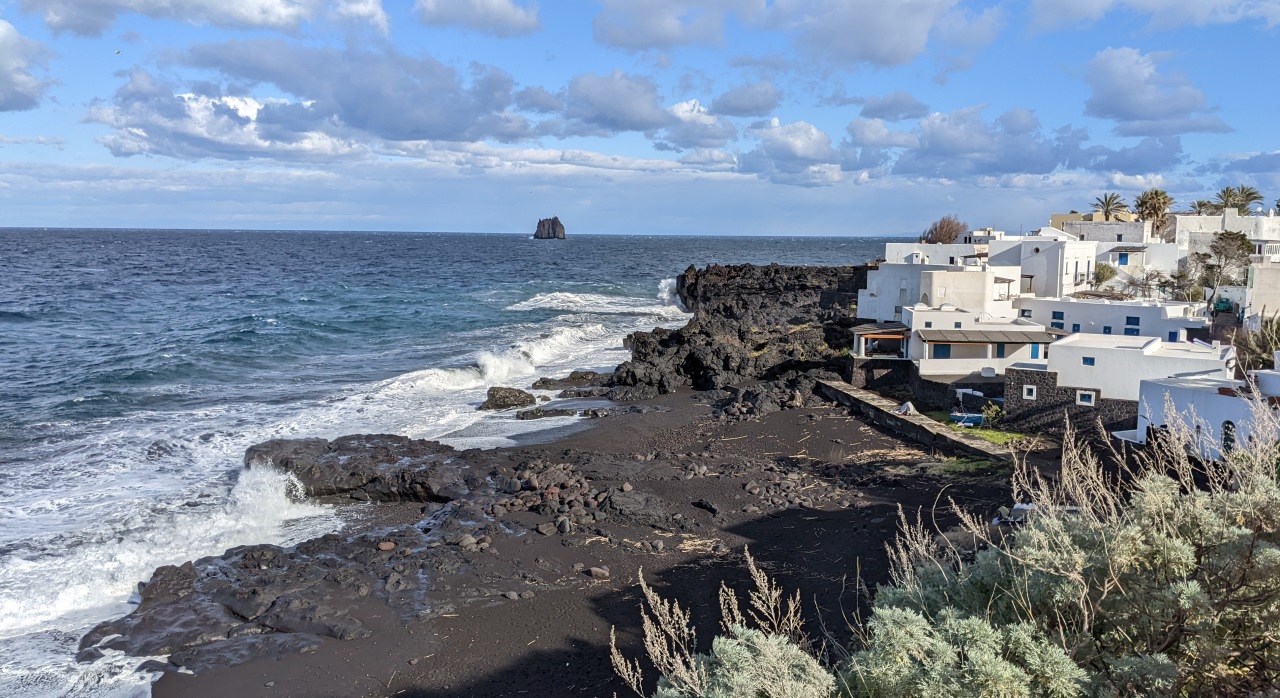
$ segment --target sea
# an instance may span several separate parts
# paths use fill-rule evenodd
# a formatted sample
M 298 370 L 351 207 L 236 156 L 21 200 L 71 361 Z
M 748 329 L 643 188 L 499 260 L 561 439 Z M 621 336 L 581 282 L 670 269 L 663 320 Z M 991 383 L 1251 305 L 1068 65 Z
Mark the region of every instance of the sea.
M 80 637 L 99 622 L 126 614 L 152 570 L 255 543 L 290 545 L 340 528 L 342 513 L 297 497 L 297 483 L 269 470 L 242 470 L 244 449 L 267 439 L 387 432 L 438 440 L 461 448 L 506 446 L 582 425 L 574 417 L 520 422 L 510 415 L 477 411 L 490 385 L 528 386 L 536 377 L 583 369 L 609 370 L 629 357 L 621 343 L 630 332 L 683 325 L 689 317 L 674 296 L 674 277 L 689 266 L 713 263 L 856 264 L 879 256 L 888 238 L 569 235 L 567 240 L 532 240 L 528 235 L 484 234 L 259 231 L 0 229 L 0 697 L 147 697 L 153 674 L 137 670 L 143 659 L 115 654 L 87 665 L 73 661 Z

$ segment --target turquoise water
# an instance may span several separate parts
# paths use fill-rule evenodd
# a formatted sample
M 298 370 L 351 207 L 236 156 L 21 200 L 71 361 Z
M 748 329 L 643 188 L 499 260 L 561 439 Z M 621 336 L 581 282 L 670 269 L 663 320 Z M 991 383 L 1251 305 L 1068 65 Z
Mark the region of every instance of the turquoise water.
M 82 667 L 69 660 L 81 633 L 98 621 L 127 612 L 130 593 L 153 569 L 249 543 L 292 543 L 337 527 L 332 510 L 288 498 L 289 483 L 276 474 L 240 474 L 243 449 L 267 438 L 390 432 L 444 440 L 460 447 L 508 446 L 524 430 L 563 426 L 573 418 L 528 423 L 475 410 L 490 385 L 526 386 L 536 377 L 582 368 L 610 369 L 628 357 L 620 342 L 629 332 L 683 324 L 687 317 L 674 301 L 672 278 L 692 263 L 852 264 L 878 256 L 886 239 L 581 236 L 552 242 L 507 235 L 196 231 L 2 230 L 0 234 L 0 695 L 146 695 L 147 678 L 132 671 L 140 660 L 117 657 Z

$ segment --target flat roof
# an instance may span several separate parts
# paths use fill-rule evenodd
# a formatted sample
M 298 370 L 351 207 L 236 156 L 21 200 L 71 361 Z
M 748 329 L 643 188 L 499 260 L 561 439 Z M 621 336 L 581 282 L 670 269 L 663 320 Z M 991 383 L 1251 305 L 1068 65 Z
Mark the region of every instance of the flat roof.
M 1158 347 L 1148 354 L 1156 356 L 1179 356 L 1224 359 L 1233 351 L 1230 344 L 1221 344 L 1217 347 L 1191 342 L 1168 342 L 1159 337 L 1147 336 L 1105 335 L 1093 333 L 1077 333 L 1061 339 L 1053 345 L 1057 348 L 1076 347 L 1084 349 L 1142 351 L 1152 343 L 1158 343 Z
M 1051 343 L 1057 338 L 1040 328 L 1036 328 L 1025 332 L 1009 330 L 940 329 L 919 330 L 920 338 L 927 342 L 954 343 Z
M 852 330 L 853 334 L 858 335 L 872 334 L 876 333 L 905 332 L 909 331 L 909 327 L 900 322 L 887 322 L 883 323 L 874 323 L 855 326 Z
M 1143 245 L 1123 245 L 1121 246 L 1113 247 L 1107 252 L 1114 253 L 1132 253 L 1147 251 L 1147 246 Z

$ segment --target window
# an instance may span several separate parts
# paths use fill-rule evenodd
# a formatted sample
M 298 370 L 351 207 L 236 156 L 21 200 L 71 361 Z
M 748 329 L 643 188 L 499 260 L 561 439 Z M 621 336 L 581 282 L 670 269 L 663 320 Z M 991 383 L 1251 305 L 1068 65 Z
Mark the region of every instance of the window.
M 1052 318 L 1050 319 L 1057 320 L 1064 320 L 1065 314 L 1064 316 L 1064 311 L 1052 311 Z
M 1116 234 L 1116 242 L 1123 242 L 1123 234 Z
M 1108 335 L 1112 334 L 1112 330 L 1111 326 L 1103 326 L 1102 331 L 1103 335 Z
M 1078 405 L 1091 407 L 1095 405 L 1096 396 L 1093 391 L 1083 390 L 1076 390 L 1076 404 Z
M 950 262 L 948 263 L 951 265 L 955 265 L 956 263 L 956 258 L 953 256 L 949 258 Z
M 1006 358 L 1006 343 L 995 343 L 995 358 Z
M 1082 365 L 1092 367 L 1096 365 L 1096 357 L 1082 357 Z
M 1124 330 L 1124 335 L 1129 336 L 1139 336 L 1140 332 L 1139 328 L 1133 327 L 1125 327 Z
M 1172 331 L 1168 333 L 1168 342 L 1178 342 L 1178 336 L 1179 336 L 1177 331 Z
M 927 329 L 932 328 L 933 323 L 931 322 L 933 321 L 925 321 L 924 326 Z
M 954 328 L 957 329 L 961 329 L 963 324 L 959 321 L 955 321 L 957 322 L 954 322 Z
M 1126 316 L 1126 325 L 1136 326 L 1140 325 L 1140 316 Z
M 1222 425 L 1222 454 L 1226 455 L 1234 451 L 1236 443 L 1236 428 L 1233 422 L 1229 421 L 1225 421 Z
M 949 359 L 951 356 L 951 344 L 935 344 L 933 347 L 933 358 L 938 359 Z
M 1024 400 L 1033 401 L 1036 399 L 1036 385 L 1023 385 L 1022 390 L 1022 396 Z
M 1118 253 L 1118 266 L 1127 266 L 1129 262 L 1129 253 Z
M 1079 333 L 1080 331 L 1080 327 L 1081 327 L 1079 323 L 1074 323 L 1073 322 L 1071 331 L 1074 333 Z
M 1063 330 L 1065 329 L 1064 323 L 1060 322 L 1052 322 L 1050 326 L 1054 329 Z
M 1021 309 L 1020 312 L 1020 317 L 1027 318 L 1032 317 L 1032 311 L 1029 309 Z
M 1041 345 L 1037 343 L 1035 344 L 1031 344 L 1031 359 L 1039 359 L 1040 355 Z

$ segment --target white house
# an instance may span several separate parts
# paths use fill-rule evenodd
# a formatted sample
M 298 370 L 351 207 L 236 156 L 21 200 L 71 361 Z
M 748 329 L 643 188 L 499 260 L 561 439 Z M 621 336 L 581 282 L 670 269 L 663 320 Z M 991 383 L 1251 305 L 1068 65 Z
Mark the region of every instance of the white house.
M 1274 317 L 1280 313 L 1280 252 L 1274 255 L 1265 255 L 1255 260 L 1248 270 L 1245 297 L 1242 305 L 1246 328 L 1253 331 L 1260 329 L 1262 317 Z
M 1235 350 L 1229 345 L 1183 342 L 1169 343 L 1158 337 L 1108 336 L 1096 334 L 1073 334 L 1050 345 L 1045 369 L 1057 373 L 1057 386 L 1094 390 L 1095 397 L 1136 401 L 1139 397 L 1141 381 L 1191 375 L 1229 379 L 1234 376 Z
M 1145 244 L 1159 241 L 1152 236 L 1152 223 L 1145 221 L 1064 221 L 1061 230 L 1079 240 L 1103 243 Z
M 1060 297 L 1088 288 L 1092 283 L 1098 243 L 1054 239 L 1042 230 L 1039 235 L 1016 239 L 994 240 L 988 245 L 988 264 L 990 269 L 1005 277 L 1016 274 L 1019 281 L 1017 292 L 1021 295 L 1030 295 L 1040 297 Z
M 1170 342 L 1186 341 L 1186 330 L 1208 328 L 1208 319 L 1204 317 L 1204 305 L 1200 303 L 1149 300 L 1113 301 L 1100 299 L 1019 297 L 1012 302 L 1019 317 L 1058 330 L 1074 333 L 1159 337 Z
M 1170 406 L 1184 425 L 1194 431 L 1199 456 L 1208 459 L 1216 459 L 1257 437 L 1275 438 L 1274 410 L 1280 399 L 1280 371 L 1256 371 L 1251 374 L 1251 382 L 1203 376 L 1142 380 L 1139 397 L 1139 412 L 1136 430 L 1113 433 L 1117 438 L 1142 444 L 1146 443 L 1152 431 L 1168 427 L 1172 417 L 1166 411 Z M 1272 422 L 1260 425 L 1255 422 L 1259 414 Z
M 1264 254 L 1267 243 L 1280 243 L 1280 217 L 1272 215 L 1240 215 L 1236 208 L 1227 209 L 1220 215 L 1175 215 L 1175 242 L 1183 252 L 1184 256 L 1187 254 L 1207 251 L 1215 235 L 1225 231 L 1241 232 L 1255 244 L 1255 253 Z
M 1020 319 L 996 318 L 952 306 L 930 307 L 921 304 L 904 309 L 904 322 L 910 329 L 905 356 L 916 362 L 920 376 L 978 374 L 989 377 L 1001 374 L 1013 363 L 1042 365 L 1047 352 L 1046 347 L 1057 338 L 1046 331 L 1043 326 Z
M 892 264 L 926 264 L 956 266 L 970 265 L 976 267 L 979 263 L 978 253 L 987 251 L 985 245 L 958 243 L 947 244 L 913 242 L 909 243 L 885 243 L 884 262 Z

